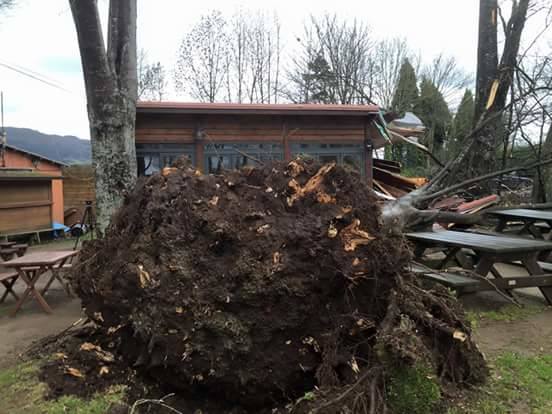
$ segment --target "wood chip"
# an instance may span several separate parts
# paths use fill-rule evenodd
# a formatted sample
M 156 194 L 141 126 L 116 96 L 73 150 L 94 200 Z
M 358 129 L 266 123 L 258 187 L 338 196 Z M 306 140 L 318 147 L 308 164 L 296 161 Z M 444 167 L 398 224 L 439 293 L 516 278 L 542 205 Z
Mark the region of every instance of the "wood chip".
M 293 179 L 289 181 L 288 185 L 294 192 L 287 200 L 288 206 L 292 207 L 295 201 L 309 194 L 316 194 L 317 201 L 324 204 L 336 203 L 335 198 L 325 192 L 322 187 L 322 183 L 325 175 L 329 173 L 335 166 L 335 162 L 330 164 L 327 164 L 321 167 L 315 175 L 311 177 L 303 187 L 293 178 Z
M 212 206 L 217 206 L 219 199 L 219 197 L 217 196 L 213 196 L 209 202 L 207 203 Z
M 165 167 L 164 169 L 163 167 L 162 174 L 163 176 L 167 176 L 178 171 L 178 168 L 170 167 Z
M 145 288 L 151 281 L 151 278 L 148 272 L 144 270 L 144 269 L 143 265 L 137 265 L 139 280 L 141 288 Z
M 340 237 L 342 238 L 344 245 L 344 250 L 348 252 L 355 251 L 358 246 L 366 245 L 376 238 L 360 228 L 360 224 L 361 224 L 359 219 L 355 219 L 350 225 L 343 229 L 340 233 Z
M 67 367 L 65 371 L 65 373 L 74 377 L 79 378 L 83 378 L 85 377 L 80 370 L 79 370 L 75 368 Z
M 101 367 L 99 372 L 100 376 L 107 375 L 110 371 L 108 367 L 104 366 Z

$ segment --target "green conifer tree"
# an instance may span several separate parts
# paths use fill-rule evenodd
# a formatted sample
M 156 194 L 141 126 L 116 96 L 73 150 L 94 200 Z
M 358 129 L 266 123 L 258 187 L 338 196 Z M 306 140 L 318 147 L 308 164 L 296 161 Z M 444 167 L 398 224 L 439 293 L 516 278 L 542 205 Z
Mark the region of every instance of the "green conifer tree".
M 466 90 L 453 121 L 451 131 L 451 137 L 447 151 L 447 158 L 450 159 L 454 157 L 460 150 L 465 142 L 466 138 L 472 129 L 473 120 L 475 108 L 474 97 L 471 90 Z
M 400 70 L 398 83 L 393 97 L 391 110 L 402 116 L 406 112 L 412 112 L 418 97 L 418 89 L 415 71 L 408 59 L 405 59 Z M 391 160 L 399 162 L 406 166 L 408 147 L 404 144 L 396 144 L 385 147 L 385 158 Z
M 420 90 L 420 95 L 414 107 L 414 112 L 422 121 L 426 127 L 427 131 L 423 142 L 430 150 L 433 154 L 439 158 L 443 158 L 443 150 L 446 146 L 448 138 L 451 121 L 451 115 L 447 104 L 444 98 L 435 85 L 429 80 L 424 78 L 421 83 Z M 410 168 L 418 168 L 423 167 L 423 158 L 417 157 L 412 161 L 413 165 L 409 165 Z

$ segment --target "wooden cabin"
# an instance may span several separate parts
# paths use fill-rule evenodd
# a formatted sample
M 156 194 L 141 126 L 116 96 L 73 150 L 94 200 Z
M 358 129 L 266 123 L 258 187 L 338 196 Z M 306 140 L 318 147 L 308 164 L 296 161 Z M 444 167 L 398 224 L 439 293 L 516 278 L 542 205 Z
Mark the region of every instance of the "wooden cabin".
M 64 164 L 24 150 L 8 145 L 0 145 L 0 237 L 18 234 L 35 233 L 52 229 L 55 223 L 64 224 L 64 208 L 62 170 Z
M 335 162 L 356 169 L 371 183 L 373 172 L 373 152 L 387 143 L 379 108 L 372 105 L 269 104 L 186 103 L 164 102 L 139 102 L 137 106 L 136 133 L 136 145 L 139 175 L 149 175 L 170 164 L 181 155 L 187 155 L 198 169 L 206 173 L 213 172 L 220 168 L 238 168 L 255 162 L 252 158 L 260 160 L 290 160 L 299 155 L 311 157 L 323 162 Z

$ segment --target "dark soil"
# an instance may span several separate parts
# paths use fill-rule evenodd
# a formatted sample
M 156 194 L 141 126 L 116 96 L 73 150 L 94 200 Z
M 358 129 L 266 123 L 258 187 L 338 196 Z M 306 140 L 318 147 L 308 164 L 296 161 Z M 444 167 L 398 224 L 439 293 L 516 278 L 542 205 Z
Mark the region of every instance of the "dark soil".
M 411 256 L 402 237 L 386 233 L 380 222 L 380 209 L 373 194 L 359 176 L 333 165 L 322 166 L 301 160 L 217 175 L 200 175 L 183 162 L 139 183 L 114 219 L 105 239 L 86 244 L 72 282 L 89 316 L 100 328 L 101 343 L 111 336 L 118 339 L 108 351 L 163 389 L 217 403 L 221 412 L 272 412 L 293 402 L 311 392 L 317 396 L 287 407 L 296 412 L 361 412 L 367 408 L 380 413 L 386 402 L 384 382 L 396 366 L 428 365 L 444 386 L 482 382 L 487 373 L 483 358 L 472 341 L 459 304 L 444 290 L 428 292 L 419 287 L 405 268 Z M 48 371 L 55 393 L 71 391 L 71 383 L 56 383 L 54 373 Z

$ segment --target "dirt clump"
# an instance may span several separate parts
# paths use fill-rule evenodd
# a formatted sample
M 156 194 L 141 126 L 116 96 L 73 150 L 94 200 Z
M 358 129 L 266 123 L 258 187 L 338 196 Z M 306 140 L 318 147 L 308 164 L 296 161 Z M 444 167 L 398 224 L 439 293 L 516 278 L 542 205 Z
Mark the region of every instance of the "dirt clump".
M 250 412 L 289 410 L 299 412 L 381 412 L 386 404 L 385 385 L 395 367 L 425 365 L 441 384 L 473 384 L 485 379 L 485 363 L 474 343 L 457 302 L 444 290 L 424 291 L 406 270 L 411 255 L 402 237 L 386 233 L 381 223 L 378 202 L 360 176 L 333 164 L 323 166 L 309 161 L 298 160 L 212 175 L 202 175 L 182 161 L 140 182 L 115 217 L 104 239 L 87 243 L 82 253 L 82 259 L 72 274 L 72 283 L 90 317 L 105 334 L 120 338 L 114 354 L 124 357 L 128 365 L 167 389 L 199 396 Z

